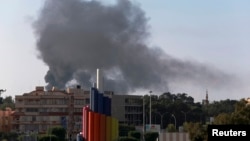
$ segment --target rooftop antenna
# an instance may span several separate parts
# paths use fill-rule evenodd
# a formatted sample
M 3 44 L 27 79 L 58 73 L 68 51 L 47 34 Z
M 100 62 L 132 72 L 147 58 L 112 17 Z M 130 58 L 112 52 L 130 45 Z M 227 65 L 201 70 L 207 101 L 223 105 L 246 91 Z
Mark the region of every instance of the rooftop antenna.
M 206 99 L 208 102 L 208 90 L 206 88 Z

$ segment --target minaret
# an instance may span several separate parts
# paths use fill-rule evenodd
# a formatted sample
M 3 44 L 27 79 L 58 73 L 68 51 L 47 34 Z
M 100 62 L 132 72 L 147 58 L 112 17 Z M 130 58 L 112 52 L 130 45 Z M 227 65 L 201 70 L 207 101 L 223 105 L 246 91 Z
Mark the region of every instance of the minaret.
M 208 97 L 208 90 L 206 90 L 206 103 L 204 104 L 208 105 L 209 104 Z
M 202 100 L 202 105 L 208 106 L 207 105 L 209 104 L 208 95 L 208 90 L 206 90 L 206 95 L 205 99 Z

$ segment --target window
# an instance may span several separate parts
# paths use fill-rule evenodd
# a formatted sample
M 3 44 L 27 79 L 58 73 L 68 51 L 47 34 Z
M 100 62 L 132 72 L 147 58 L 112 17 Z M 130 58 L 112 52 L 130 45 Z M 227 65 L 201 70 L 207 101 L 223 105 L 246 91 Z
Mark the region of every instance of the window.
M 26 112 L 38 112 L 38 109 L 36 108 L 28 108 L 27 107 Z
M 32 116 L 32 121 L 36 121 L 36 116 Z
M 88 98 L 85 99 L 85 104 L 90 104 L 90 99 Z

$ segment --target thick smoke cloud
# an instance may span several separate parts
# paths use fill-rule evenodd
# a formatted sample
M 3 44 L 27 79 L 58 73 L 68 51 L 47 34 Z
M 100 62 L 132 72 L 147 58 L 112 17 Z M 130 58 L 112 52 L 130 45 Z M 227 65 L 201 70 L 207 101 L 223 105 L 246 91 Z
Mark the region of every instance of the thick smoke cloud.
M 101 68 L 105 74 L 105 90 L 112 90 L 120 92 L 130 92 L 138 89 L 157 90 L 167 91 L 169 82 L 184 82 L 216 87 L 220 84 L 225 84 L 231 81 L 230 76 L 217 70 L 211 68 L 200 64 L 188 61 L 182 61 L 174 58 L 166 54 L 159 48 L 154 48 L 147 45 L 149 33 L 148 32 L 147 18 L 139 6 L 129 1 L 119 0 L 114 5 L 105 5 L 98 1 L 64 0 L 47 0 L 38 18 L 34 23 L 35 32 L 37 36 L 37 48 L 40 53 L 40 58 L 48 65 L 49 69 L 45 77 L 47 84 L 47 89 L 55 86 L 61 89 L 66 87 L 67 84 L 73 80 L 86 87 L 90 87 L 94 81 L 96 76 L 96 69 Z

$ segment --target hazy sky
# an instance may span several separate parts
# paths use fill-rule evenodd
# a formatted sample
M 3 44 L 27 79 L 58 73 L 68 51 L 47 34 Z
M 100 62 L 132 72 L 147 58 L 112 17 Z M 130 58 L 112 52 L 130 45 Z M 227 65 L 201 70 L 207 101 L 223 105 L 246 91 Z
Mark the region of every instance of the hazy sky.
M 169 91 L 173 93 L 187 93 L 198 101 L 204 98 L 206 89 L 208 89 L 210 100 L 237 99 L 250 97 L 250 66 L 249 62 L 250 58 L 250 8 L 249 10 L 250 1 L 246 0 L 211 0 L 207 1 L 189 0 L 182 0 L 178 1 L 168 0 L 135 0 L 134 2 L 140 5 L 141 9 L 144 11 L 148 21 L 150 35 L 148 42 L 152 47 L 156 46 L 161 48 L 169 55 L 182 61 L 190 60 L 208 66 L 215 68 L 238 78 L 235 82 L 235 86 L 226 87 L 222 88 L 208 87 L 178 82 L 170 83 Z M 37 57 L 39 53 L 36 49 L 36 38 L 32 24 L 39 14 L 39 10 L 43 7 L 44 0 L 6 0 L 0 2 L 0 89 L 8 89 L 2 96 L 13 96 L 22 94 L 34 90 L 35 86 L 40 85 L 45 86 L 44 76 L 46 75 L 48 68 L 44 62 Z M 111 1 L 105 0 L 108 4 Z

